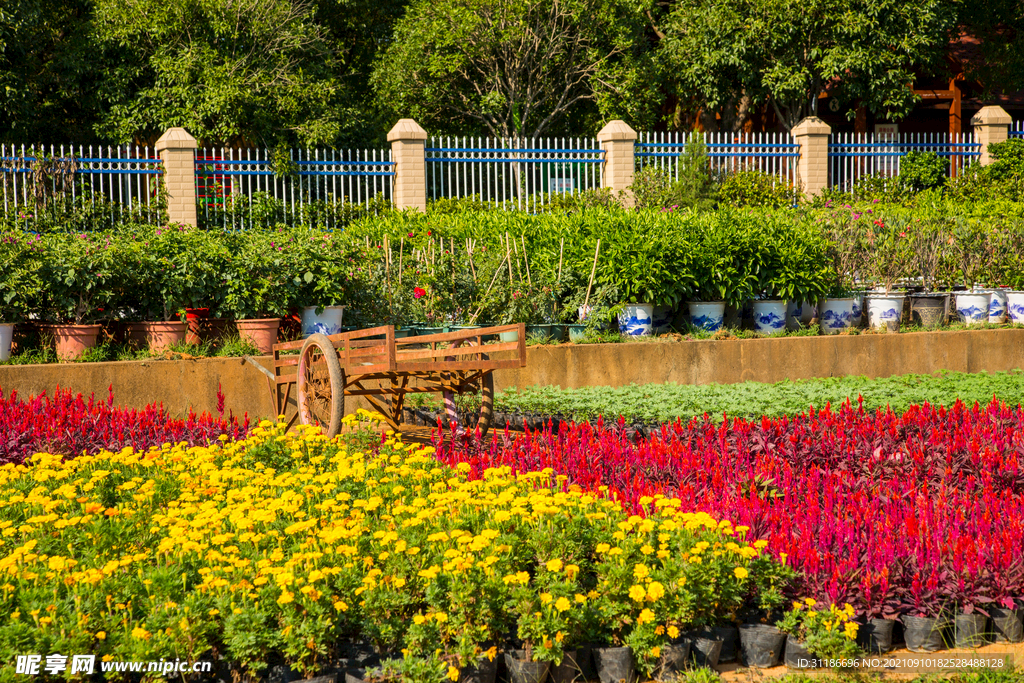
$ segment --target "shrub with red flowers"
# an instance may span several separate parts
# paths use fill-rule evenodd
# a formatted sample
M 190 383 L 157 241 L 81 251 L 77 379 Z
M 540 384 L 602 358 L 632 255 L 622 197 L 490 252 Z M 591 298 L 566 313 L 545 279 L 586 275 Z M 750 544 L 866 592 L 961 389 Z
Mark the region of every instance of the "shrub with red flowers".
M 1024 595 L 1024 409 L 993 401 L 987 406 L 913 406 L 901 415 L 888 410 L 870 411 L 850 404 L 778 419 L 726 419 L 719 425 L 707 418 L 665 425 L 648 439 L 632 439 L 624 423 L 565 425 L 515 436 L 498 433 L 482 444 L 438 442 L 438 458 L 448 463 L 467 462 L 477 476 L 491 466 L 509 466 L 518 472 L 549 468 L 568 477 L 566 483 L 615 496 L 641 515 L 640 497 L 661 494 L 682 500 L 682 509 L 701 511 L 751 528 L 751 537 L 767 540 L 769 550 L 799 571 L 792 596 L 813 598 L 825 604 L 851 604 L 866 617 L 935 616 L 945 610 L 985 612 L 990 603 L 1009 608 Z
M 171 418 L 162 405 L 151 404 L 140 410 L 115 407 L 112 386 L 106 401 L 96 401 L 92 395 L 87 399 L 58 387 L 51 398 L 44 393 L 24 400 L 14 391 L 7 397 L 0 388 L 0 464 L 11 463 L 20 464 L 37 452 L 46 452 L 73 457 L 84 454 L 93 454 L 105 449 L 115 451 L 125 447 L 143 450 L 166 443 L 186 442 L 190 445 L 207 444 L 223 436 L 233 440 L 243 438 L 249 431 L 249 419 L 246 414 L 241 421 L 232 415 L 223 416 L 223 394 L 218 390 L 219 416 L 190 412 L 185 418 Z

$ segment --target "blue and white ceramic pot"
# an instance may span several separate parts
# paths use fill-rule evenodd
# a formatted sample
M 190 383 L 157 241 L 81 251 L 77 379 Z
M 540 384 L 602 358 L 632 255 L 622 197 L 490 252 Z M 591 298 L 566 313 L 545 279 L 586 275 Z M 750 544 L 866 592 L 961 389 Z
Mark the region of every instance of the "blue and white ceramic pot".
M 869 293 L 865 295 L 865 306 L 868 316 L 869 327 L 899 331 L 905 297 L 902 292 L 888 294 L 882 293 Z
M 669 332 L 671 327 L 671 323 L 673 316 L 673 310 L 672 306 L 663 306 L 659 305 L 654 307 L 653 312 L 653 325 L 655 334 L 663 334 Z
M 753 314 L 754 330 L 759 333 L 766 334 L 778 334 L 784 332 L 786 328 L 787 301 L 782 300 L 754 300 L 753 305 Z
M 1007 299 L 1007 309 L 1009 322 L 1017 324 L 1024 324 L 1024 291 L 1006 291 Z
M 810 325 L 812 320 L 817 316 L 817 305 L 813 302 L 804 301 L 800 302 L 790 301 L 787 306 L 787 316 L 786 325 L 789 330 L 796 330 Z
M 989 322 L 989 308 L 991 301 L 992 292 L 975 292 L 960 292 L 956 294 L 956 312 L 959 319 L 968 325 L 975 325 Z
M 306 307 L 302 309 L 301 321 L 302 333 L 305 338 L 316 333 L 328 335 L 333 335 L 341 332 L 343 313 L 346 306 L 326 306 L 320 315 L 316 314 L 317 307 Z
M 1007 316 L 1007 290 L 1003 289 L 994 289 L 990 291 L 991 297 L 989 307 L 988 322 L 1000 324 L 1006 322 Z
M 820 315 L 820 327 L 823 334 L 837 334 L 842 330 L 850 327 L 852 323 L 852 312 L 854 300 L 851 296 L 850 298 L 832 298 L 824 300 L 821 306 Z
M 865 291 L 859 291 L 854 293 L 852 298 L 853 300 L 851 312 L 851 327 L 857 327 L 861 326 L 864 320 L 863 312 L 864 308 L 864 301 Z
M 653 314 L 654 306 L 650 304 L 626 304 L 623 311 L 618 316 L 620 334 L 632 336 L 648 336 L 653 334 Z
M 725 302 L 686 302 L 689 309 L 690 323 L 693 327 L 710 331 L 716 331 L 721 329 L 724 324 L 725 310 Z

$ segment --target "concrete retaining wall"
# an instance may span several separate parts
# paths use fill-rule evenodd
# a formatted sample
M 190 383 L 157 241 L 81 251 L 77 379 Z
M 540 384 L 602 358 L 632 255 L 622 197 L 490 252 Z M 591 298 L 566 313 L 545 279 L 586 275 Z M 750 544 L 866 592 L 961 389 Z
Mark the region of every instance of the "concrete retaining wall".
M 690 384 L 760 382 L 849 375 L 879 377 L 903 374 L 928 374 L 940 370 L 972 372 L 1009 370 L 1024 367 L 1024 329 L 874 334 L 711 341 L 661 342 L 529 347 L 526 368 L 495 373 L 496 390 L 508 386 L 553 385 L 569 388 L 598 385 L 615 386 L 649 382 Z M 218 385 L 226 396 L 226 408 L 238 415 L 267 416 L 275 412 L 264 375 L 240 358 L 169 361 L 141 361 L 0 367 L 0 390 L 26 395 L 50 392 L 58 385 L 80 393 L 106 397 L 108 385 L 113 385 L 116 404 L 137 407 L 161 401 L 172 414 L 216 410 Z M 362 403 L 346 401 L 346 407 L 350 412 Z M 269 368 L 269 357 L 260 360 Z

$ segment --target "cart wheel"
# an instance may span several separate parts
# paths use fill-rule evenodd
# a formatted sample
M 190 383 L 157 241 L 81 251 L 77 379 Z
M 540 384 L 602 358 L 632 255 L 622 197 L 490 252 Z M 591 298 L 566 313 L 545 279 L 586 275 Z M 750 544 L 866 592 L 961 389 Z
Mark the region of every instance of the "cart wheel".
M 486 372 L 471 385 L 470 392 L 475 386 L 475 391 L 480 397 L 480 408 L 476 425 L 479 429 L 481 437 L 485 436 L 491 425 L 493 418 L 493 397 L 494 393 L 492 373 Z M 455 394 L 450 391 L 443 391 L 445 411 L 450 423 L 456 425 L 458 433 L 462 433 L 466 430 L 458 424 L 458 414 L 455 401 Z M 450 348 L 456 348 L 462 346 L 476 346 L 476 342 L 472 340 L 459 340 L 451 344 Z M 488 360 L 487 354 L 481 354 L 481 360 Z M 455 361 L 456 357 L 446 357 L 446 361 Z
M 335 348 L 327 336 L 322 334 L 313 334 L 306 339 L 300 353 L 297 368 L 297 399 L 299 416 L 302 424 L 319 426 L 328 438 L 332 438 L 339 433 L 344 412 L 344 373 L 340 365 Z

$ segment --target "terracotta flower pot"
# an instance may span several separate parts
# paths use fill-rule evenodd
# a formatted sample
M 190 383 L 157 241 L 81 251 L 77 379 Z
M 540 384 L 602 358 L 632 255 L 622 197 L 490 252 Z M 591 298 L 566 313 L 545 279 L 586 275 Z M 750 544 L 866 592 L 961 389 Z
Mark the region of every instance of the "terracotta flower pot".
M 240 339 L 249 341 L 263 354 L 268 354 L 272 352 L 273 346 L 277 340 L 280 318 L 270 318 L 266 319 L 235 320 Z
M 209 308 L 186 308 L 186 313 L 187 331 L 185 336 L 185 340 L 187 344 L 197 345 L 201 343 L 204 324 L 209 315 Z
M 85 351 L 96 346 L 97 338 L 102 326 L 97 324 L 89 325 L 51 325 L 48 329 L 54 335 L 57 355 L 60 360 L 76 360 L 82 356 Z
M 147 323 L 137 321 L 124 324 L 124 341 L 131 346 L 138 348 L 144 348 L 147 343 Z
M 141 322 L 147 345 L 153 352 L 163 352 L 175 344 L 185 340 L 188 324 L 177 321 Z

